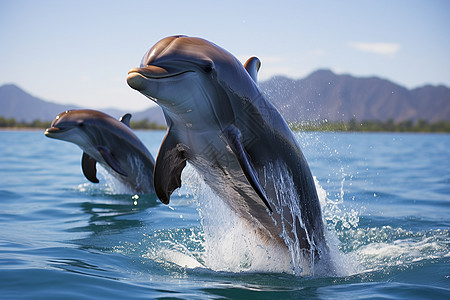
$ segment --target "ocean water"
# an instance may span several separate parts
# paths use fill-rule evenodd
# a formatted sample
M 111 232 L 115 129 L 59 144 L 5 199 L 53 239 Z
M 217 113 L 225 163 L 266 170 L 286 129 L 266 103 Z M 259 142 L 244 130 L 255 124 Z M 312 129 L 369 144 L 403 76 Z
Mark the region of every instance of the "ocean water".
M 298 276 L 294 274 L 282 253 L 261 248 L 240 222 L 202 182 L 199 175 L 189 165 L 183 173 L 184 187 L 174 192 L 170 205 L 161 204 L 154 195 L 134 195 L 127 192 L 102 170 L 99 184 L 88 183 L 82 175 L 80 166 L 81 150 L 74 144 L 45 138 L 42 131 L 0 131 L 0 298 L 5 299 L 23 298 L 40 299 L 155 299 L 357 299 L 450 299 L 450 134 L 338 133 L 298 133 L 297 137 L 315 177 L 327 230 L 327 236 L 339 274 Z M 138 135 L 155 157 L 165 133 L 161 131 L 137 131 Z

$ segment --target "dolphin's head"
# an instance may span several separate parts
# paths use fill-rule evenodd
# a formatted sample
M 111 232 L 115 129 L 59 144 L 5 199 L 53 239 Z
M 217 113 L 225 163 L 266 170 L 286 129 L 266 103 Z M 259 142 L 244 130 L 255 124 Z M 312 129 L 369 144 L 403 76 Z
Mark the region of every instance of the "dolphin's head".
M 96 122 L 99 118 L 104 117 L 104 114 L 100 112 L 92 110 L 67 110 L 57 115 L 51 124 L 51 127 L 46 129 L 45 136 L 52 138 L 68 141 L 79 145 L 86 142 L 86 131 L 89 126 Z
M 187 110 L 209 107 L 206 102 L 216 101 L 214 105 L 222 105 L 217 103 L 218 99 L 223 99 L 223 94 L 244 94 L 242 87 L 249 86 L 242 81 L 253 82 L 241 63 L 230 53 L 205 39 L 182 36 L 171 36 L 163 39 L 153 46 L 145 55 L 142 60 L 139 68 L 131 69 L 128 74 L 127 81 L 129 85 L 159 104 L 168 111 Z

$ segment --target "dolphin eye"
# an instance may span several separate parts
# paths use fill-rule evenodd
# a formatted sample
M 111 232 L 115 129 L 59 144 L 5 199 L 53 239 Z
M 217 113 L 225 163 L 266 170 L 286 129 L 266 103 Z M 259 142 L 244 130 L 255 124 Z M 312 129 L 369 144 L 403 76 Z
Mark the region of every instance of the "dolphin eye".
M 203 66 L 203 71 L 206 73 L 210 73 L 213 69 L 212 65 L 210 64 L 206 64 L 208 65 Z
M 82 121 L 78 121 L 77 124 L 78 127 L 83 127 L 84 126 L 84 122 Z

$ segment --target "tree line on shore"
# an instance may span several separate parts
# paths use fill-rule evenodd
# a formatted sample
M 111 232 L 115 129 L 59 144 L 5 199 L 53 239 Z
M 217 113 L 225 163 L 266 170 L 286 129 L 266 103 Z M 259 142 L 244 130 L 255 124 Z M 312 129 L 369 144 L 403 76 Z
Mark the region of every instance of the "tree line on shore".
M 0 117 L 0 128 L 4 128 L 31 129 L 43 129 L 51 127 L 51 121 L 45 121 L 35 120 L 31 122 L 23 122 L 17 121 L 13 118 L 8 118 Z M 158 125 L 157 123 L 148 121 L 148 119 L 137 121 L 131 121 L 129 126 L 133 129 L 157 130 L 162 130 L 166 129 L 166 126 Z
M 426 120 L 421 119 L 416 121 L 409 120 L 400 122 L 395 122 L 391 119 L 386 121 L 358 121 L 354 118 L 349 121 L 339 121 L 333 122 L 325 121 L 294 123 L 289 124 L 292 130 L 297 131 L 320 131 L 343 132 L 437 132 L 450 133 L 450 121 L 429 122 Z
M 354 118 L 349 121 L 335 121 L 337 122 L 324 121 L 293 123 L 289 124 L 290 128 L 295 131 L 320 131 L 343 132 L 443 132 L 450 133 L 450 121 L 429 122 L 425 120 L 414 121 L 410 120 L 401 122 L 394 122 L 392 119 L 387 121 L 358 121 Z M 35 129 L 44 129 L 50 127 L 51 121 L 43 121 L 37 120 L 30 122 L 21 122 L 17 121 L 13 118 L 8 118 L 0 117 L 0 128 Z M 165 130 L 166 126 L 151 122 L 147 119 L 142 120 L 129 123 L 132 129 L 145 130 Z

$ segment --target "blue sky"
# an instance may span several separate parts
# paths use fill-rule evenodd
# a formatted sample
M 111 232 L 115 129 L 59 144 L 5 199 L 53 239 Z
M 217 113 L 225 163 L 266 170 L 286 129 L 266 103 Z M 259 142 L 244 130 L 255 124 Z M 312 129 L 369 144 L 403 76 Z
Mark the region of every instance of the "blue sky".
M 76 1 L 24 0 L 0 0 L 0 84 L 15 83 L 33 95 L 51 101 L 91 108 L 113 107 L 135 111 L 151 106 L 152 102 L 127 86 L 126 76 L 129 69 L 138 66 L 144 53 L 160 39 L 170 35 L 181 34 L 206 38 L 231 52 L 242 61 L 255 54 L 263 61 L 259 79 L 264 80 L 274 75 L 284 75 L 295 79 L 304 77 L 317 69 L 326 68 L 340 74 L 350 74 L 356 76 L 376 76 L 388 79 L 409 88 L 430 84 L 444 84 L 450 87 L 450 1 L 425 0 L 391 1 L 226 1 L 126 1 L 80 0 Z

